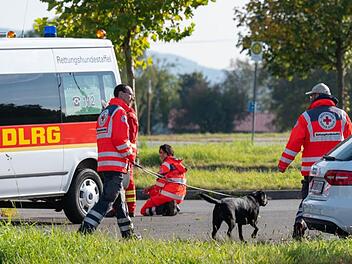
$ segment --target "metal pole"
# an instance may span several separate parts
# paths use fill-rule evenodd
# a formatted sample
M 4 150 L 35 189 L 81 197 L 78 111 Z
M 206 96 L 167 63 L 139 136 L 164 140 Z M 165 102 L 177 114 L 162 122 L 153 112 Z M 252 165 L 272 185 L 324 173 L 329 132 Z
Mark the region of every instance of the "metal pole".
M 150 129 L 151 125 L 151 98 L 152 88 L 151 81 L 150 79 L 148 83 L 147 100 L 147 135 L 150 135 L 151 133 Z
M 255 126 L 255 120 L 256 104 L 256 81 L 257 71 L 257 67 L 258 63 L 256 61 L 255 63 L 254 79 L 253 92 L 253 102 L 254 108 L 252 114 L 252 134 L 251 139 L 252 143 L 254 142 Z
M 132 87 L 131 87 L 133 91 L 135 99 L 132 106 L 134 108 L 135 112 L 135 114 L 138 120 L 138 112 L 137 105 L 136 90 L 135 83 L 135 79 L 133 79 L 132 83 Z

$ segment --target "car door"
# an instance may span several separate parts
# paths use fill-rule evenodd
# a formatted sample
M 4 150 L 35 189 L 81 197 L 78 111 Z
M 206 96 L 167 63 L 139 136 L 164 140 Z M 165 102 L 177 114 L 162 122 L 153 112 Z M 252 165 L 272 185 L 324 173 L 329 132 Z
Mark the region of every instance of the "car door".
M 53 71 L 54 67 L 47 63 L 42 62 L 43 69 L 37 69 L 29 64 L 22 69 L 25 71 L 34 71 L 29 73 L 18 73 L 0 74 L 0 104 L 1 108 L 0 125 L 5 131 L 1 139 L 3 147 L 12 150 L 11 158 L 12 172 L 16 176 L 18 187 L 18 192 L 21 197 L 29 196 L 36 196 L 56 193 L 60 192 L 63 175 L 68 172 L 63 172 L 63 144 L 61 141 L 61 109 L 57 75 L 53 72 L 44 72 L 47 71 Z M 21 50 L 17 50 L 16 53 L 11 56 L 15 58 L 25 58 L 31 61 L 38 61 L 48 57 L 52 53 L 45 50 L 41 50 L 28 52 Z M 7 171 L 9 167 L 6 155 L 2 155 L 1 162 L 8 165 L 2 169 L 3 178 L 8 178 Z M 13 51 L 6 51 L 10 53 Z

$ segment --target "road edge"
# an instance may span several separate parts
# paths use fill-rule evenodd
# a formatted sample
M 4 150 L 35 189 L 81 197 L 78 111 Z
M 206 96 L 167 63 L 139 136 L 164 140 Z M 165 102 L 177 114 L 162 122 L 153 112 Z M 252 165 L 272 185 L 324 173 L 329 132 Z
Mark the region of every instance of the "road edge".
M 301 199 L 301 190 L 263 190 L 267 195 L 269 199 L 275 200 L 286 199 Z M 220 193 L 222 193 L 236 197 L 239 197 L 244 196 L 254 191 L 252 190 L 231 190 L 233 191 L 225 190 L 213 190 Z M 201 198 L 197 195 L 202 191 L 194 190 L 187 190 L 187 194 L 186 195 L 185 200 L 198 200 Z M 136 190 L 136 195 L 138 200 L 145 200 L 149 198 L 146 194 L 143 193 L 143 190 L 139 189 Z M 221 196 L 216 194 L 212 196 L 219 198 L 221 198 Z

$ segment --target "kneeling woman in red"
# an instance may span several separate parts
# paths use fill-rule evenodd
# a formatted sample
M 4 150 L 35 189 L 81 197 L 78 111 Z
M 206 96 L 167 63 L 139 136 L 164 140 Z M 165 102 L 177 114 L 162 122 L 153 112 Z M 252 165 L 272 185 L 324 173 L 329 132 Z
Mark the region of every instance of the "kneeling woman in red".
M 174 151 L 170 145 L 165 144 L 160 146 L 159 151 L 159 155 L 162 162 L 159 173 L 164 176 L 162 178 L 158 178 L 155 185 L 149 187 L 144 190 L 150 197 L 143 206 L 140 213 L 147 216 L 156 215 L 176 215 L 179 210 L 177 204 L 182 203 L 186 194 L 186 179 L 185 174 L 187 170 L 183 165 L 182 160 L 174 158 Z

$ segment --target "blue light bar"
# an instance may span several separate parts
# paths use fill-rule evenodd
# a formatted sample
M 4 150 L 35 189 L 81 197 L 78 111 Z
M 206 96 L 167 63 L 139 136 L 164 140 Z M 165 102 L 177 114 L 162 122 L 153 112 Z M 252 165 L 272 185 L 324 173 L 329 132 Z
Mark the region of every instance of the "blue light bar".
M 57 35 L 56 27 L 54 26 L 45 26 L 44 29 L 44 37 L 56 37 Z

